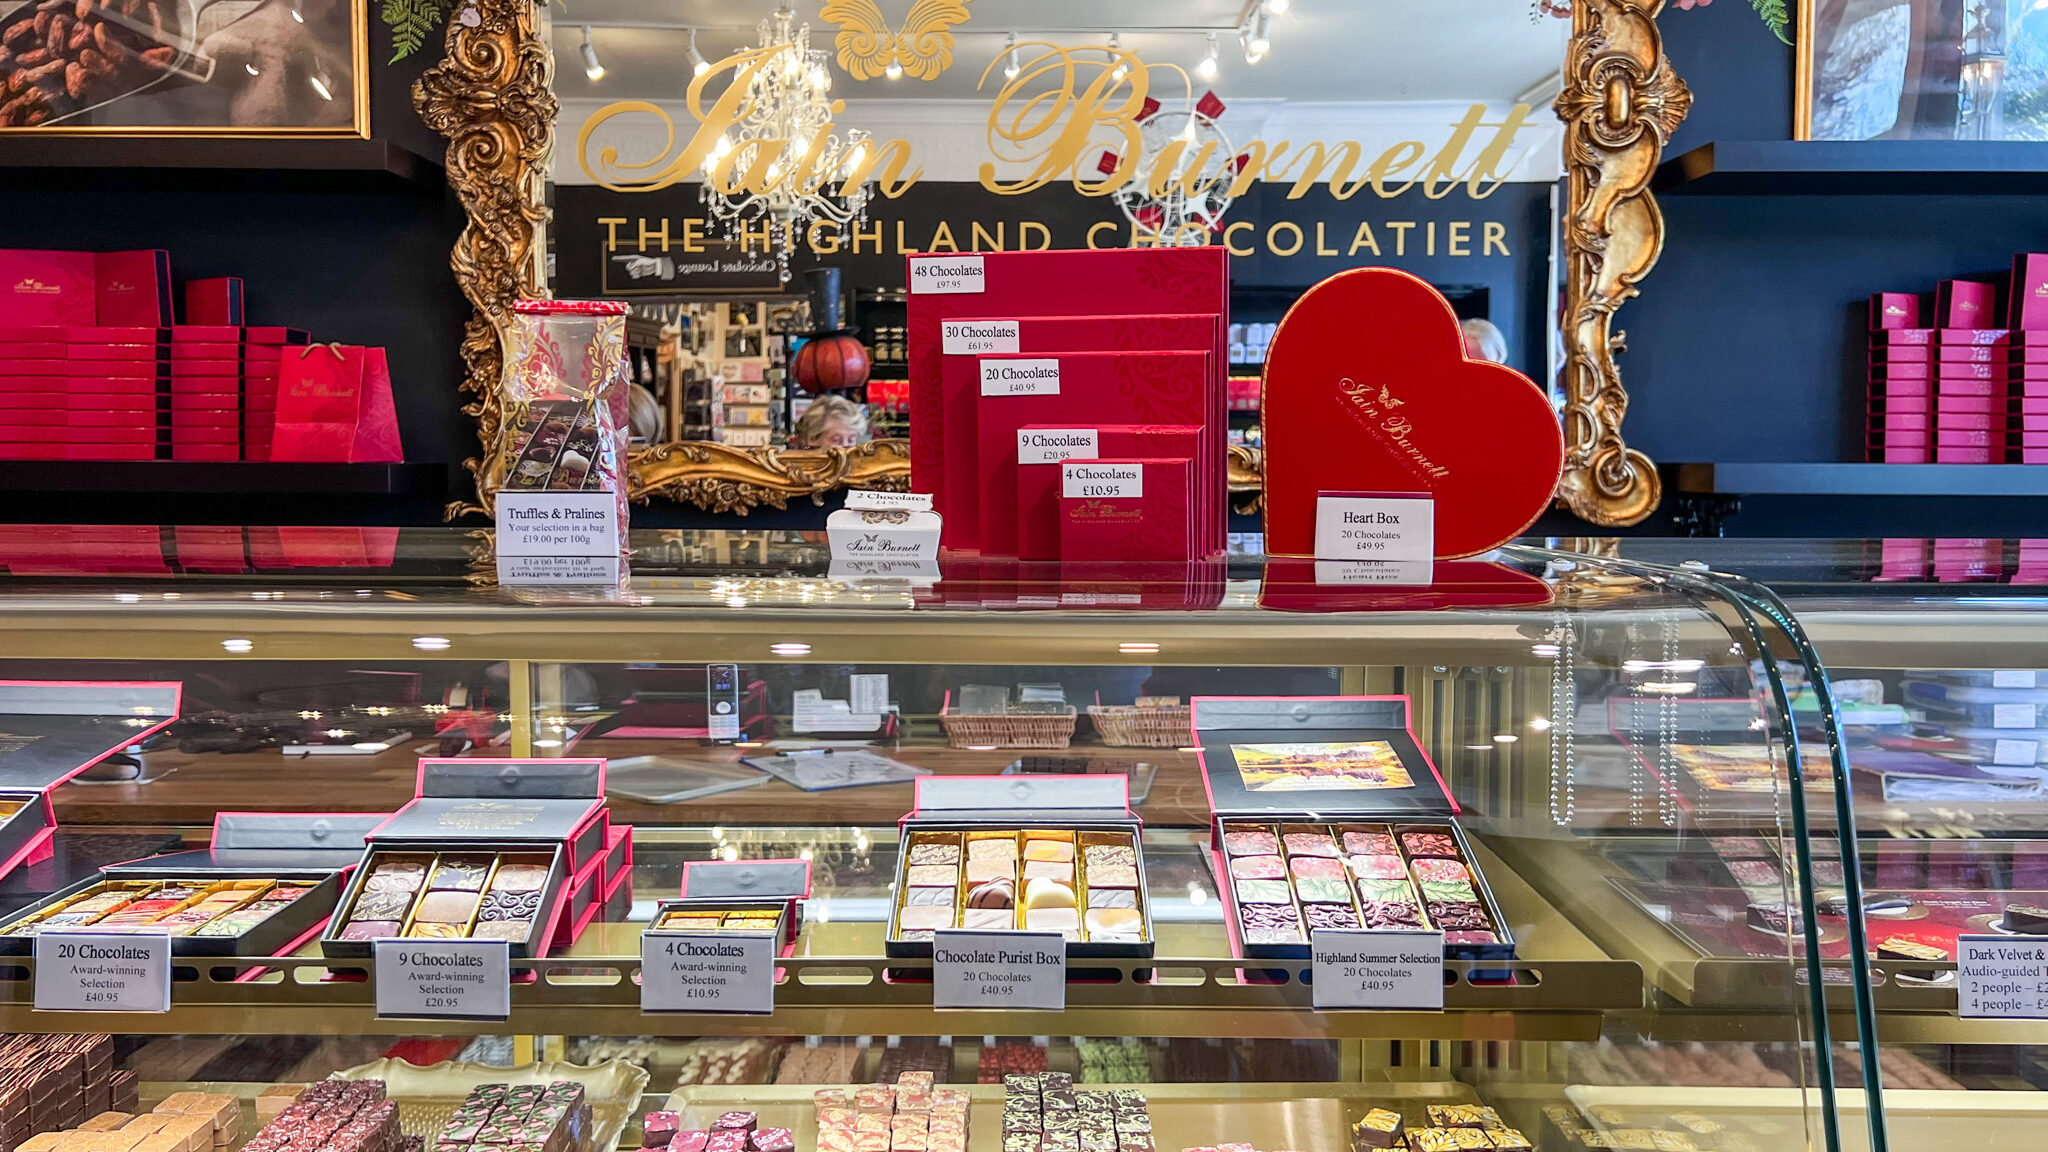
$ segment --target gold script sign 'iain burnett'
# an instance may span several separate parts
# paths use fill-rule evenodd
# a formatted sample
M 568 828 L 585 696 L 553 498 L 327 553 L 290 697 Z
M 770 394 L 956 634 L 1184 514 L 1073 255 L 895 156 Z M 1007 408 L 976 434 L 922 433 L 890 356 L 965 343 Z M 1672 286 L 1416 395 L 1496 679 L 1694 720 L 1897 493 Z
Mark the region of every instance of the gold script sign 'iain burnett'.
M 1140 180 L 1155 197 L 1180 188 L 1190 195 L 1226 182 L 1235 197 L 1262 181 L 1291 183 L 1287 198 L 1298 199 L 1321 182 L 1341 201 L 1369 187 L 1377 197 L 1396 198 L 1420 183 L 1424 196 L 1439 200 L 1461 186 L 1473 200 L 1491 196 L 1507 175 L 1500 170 L 1517 133 L 1529 123 L 1529 106 L 1517 104 L 1497 121 L 1488 121 L 1485 105 L 1472 104 L 1433 155 L 1423 140 L 1400 141 L 1369 160 L 1358 141 L 1312 142 L 1298 149 L 1289 141 L 1254 140 L 1233 155 L 1218 155 L 1216 142 L 1169 141 L 1147 165 L 1140 123 L 1154 71 L 1129 51 L 1030 43 L 1040 53 L 998 92 L 988 118 L 988 138 L 994 158 L 1028 169 L 1012 180 L 999 179 L 994 162 L 981 164 L 978 183 L 993 194 L 1020 195 L 1066 180 L 1083 196 L 1105 196 Z M 752 112 L 752 76 L 777 58 L 775 48 L 734 53 L 691 81 L 685 103 L 697 126 L 678 151 L 678 125 L 657 103 L 634 100 L 609 104 L 588 118 L 578 135 L 578 161 L 597 185 L 619 192 L 651 192 L 702 177 L 729 196 L 766 193 L 779 186 L 846 194 L 872 178 L 885 197 L 899 197 L 922 177 L 909 140 L 866 141 L 836 150 L 827 144 L 836 125 L 829 120 L 812 140 L 752 139 L 718 156 L 714 147 Z M 658 154 L 625 161 L 614 144 L 592 150 L 593 137 L 608 122 L 650 116 L 666 129 Z M 1115 170 L 1103 174 L 1096 167 L 1105 133 L 1122 141 Z M 707 83 L 729 71 L 732 79 L 715 101 L 705 104 Z M 833 116 L 844 113 L 844 101 L 832 101 Z

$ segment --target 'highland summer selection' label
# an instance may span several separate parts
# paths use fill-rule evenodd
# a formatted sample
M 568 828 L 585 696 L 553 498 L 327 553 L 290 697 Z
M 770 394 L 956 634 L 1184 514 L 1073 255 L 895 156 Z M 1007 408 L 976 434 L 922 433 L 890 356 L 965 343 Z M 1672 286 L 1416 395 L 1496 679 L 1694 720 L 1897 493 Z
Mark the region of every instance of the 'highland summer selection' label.
M 984 360 L 979 363 L 980 394 L 984 396 L 1054 396 L 1060 394 L 1060 361 L 1055 358 L 1013 360 Z
M 1008 1009 L 1063 1011 L 1066 976 L 1066 946 L 1064 936 L 1059 932 L 977 931 L 938 930 L 934 936 L 933 967 L 934 1008 L 944 1009 Z

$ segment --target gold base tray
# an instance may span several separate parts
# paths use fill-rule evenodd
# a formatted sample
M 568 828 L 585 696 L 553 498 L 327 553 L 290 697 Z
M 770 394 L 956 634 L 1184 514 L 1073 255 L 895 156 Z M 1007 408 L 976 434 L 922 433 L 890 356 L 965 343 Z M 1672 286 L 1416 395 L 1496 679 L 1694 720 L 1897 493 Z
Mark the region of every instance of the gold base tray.
M 546 1062 L 509 1067 L 466 1062 L 445 1062 L 423 1067 L 398 1058 L 385 1058 L 334 1073 L 336 1080 L 385 1080 L 387 1097 L 398 1103 L 400 1124 L 405 1134 L 425 1137 L 430 1143 L 475 1085 L 487 1083 L 543 1084 L 567 1079 L 582 1083 L 593 1112 L 593 1152 L 609 1152 L 616 1148 L 628 1125 L 635 1122 L 649 1076 L 643 1068 L 618 1060 L 587 1066 L 564 1062 Z

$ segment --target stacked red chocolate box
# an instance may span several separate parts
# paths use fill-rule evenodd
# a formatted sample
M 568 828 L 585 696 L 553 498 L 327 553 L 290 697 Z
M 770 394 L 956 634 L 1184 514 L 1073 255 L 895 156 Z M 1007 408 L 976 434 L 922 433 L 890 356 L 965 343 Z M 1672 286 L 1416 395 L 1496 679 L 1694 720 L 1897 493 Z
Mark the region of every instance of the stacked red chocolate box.
M 592 1115 L 582 1084 L 570 1081 L 556 1081 L 549 1084 L 487 1084 L 475 1086 L 432 1142 L 428 1152 L 460 1152 L 473 1148 L 478 1152 L 592 1152 Z
M 2008 314 L 2010 327 L 2009 380 L 2012 403 L 2009 444 L 2012 460 L 2025 464 L 2048 464 L 2048 253 L 2021 253 L 2014 256 Z
M 1990 283 L 1964 280 L 1944 280 L 1936 291 L 1935 428 L 1934 460 L 1938 463 L 1991 464 L 2006 461 L 2008 349 L 2009 331 L 1989 326 L 1995 313 L 1996 286 Z
M 242 1152 L 403 1152 L 404 1137 L 399 1128 L 397 1104 L 385 1097 L 385 1083 L 380 1080 L 345 1081 L 328 1080 L 314 1083 L 246 1143 Z
M 170 447 L 173 460 L 234 461 L 242 458 L 242 329 L 238 327 L 181 325 L 170 329 Z
M 157 456 L 160 409 L 159 383 L 165 360 L 161 328 L 107 326 L 0 327 L 0 458 L 58 460 L 148 460 Z
M 1932 461 L 1933 363 L 1933 329 L 1920 327 L 1920 300 L 1912 293 L 1877 293 L 1870 299 L 1869 394 L 1866 457 L 1873 462 L 1902 463 L 1927 463 Z

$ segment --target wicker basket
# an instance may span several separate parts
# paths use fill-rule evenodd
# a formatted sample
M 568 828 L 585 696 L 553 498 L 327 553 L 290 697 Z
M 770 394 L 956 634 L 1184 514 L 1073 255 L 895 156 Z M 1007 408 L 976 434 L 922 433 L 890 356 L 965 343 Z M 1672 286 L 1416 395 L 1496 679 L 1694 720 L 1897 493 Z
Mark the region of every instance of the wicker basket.
M 1110 746 L 1160 748 L 1181 747 L 1191 743 L 1191 707 L 1184 705 L 1141 708 L 1133 706 L 1098 706 L 1088 708 L 1088 714 L 1103 743 Z
M 939 717 L 952 748 L 992 747 L 1011 749 L 1065 749 L 1070 745 L 1076 726 L 1077 712 L 1071 705 L 1061 713 L 1004 714 L 962 714 L 946 712 Z

